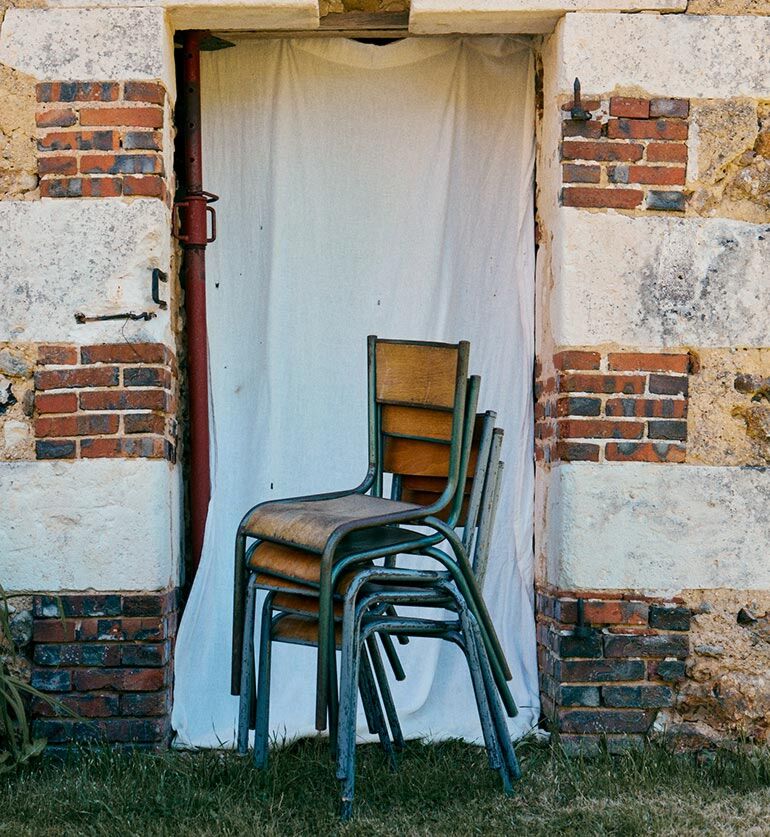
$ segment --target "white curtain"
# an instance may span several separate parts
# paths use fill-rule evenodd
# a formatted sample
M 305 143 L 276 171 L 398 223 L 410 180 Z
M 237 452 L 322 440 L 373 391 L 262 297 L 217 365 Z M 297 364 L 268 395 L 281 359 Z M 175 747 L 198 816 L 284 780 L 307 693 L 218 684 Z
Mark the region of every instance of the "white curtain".
M 341 39 L 284 39 L 239 42 L 235 48 L 204 55 L 202 74 L 206 188 L 218 193 L 219 238 L 208 250 L 208 316 L 212 409 L 213 485 L 202 562 L 178 633 L 173 721 L 180 745 L 232 746 L 238 703 L 229 693 L 233 540 L 241 514 L 258 501 L 355 486 L 366 469 L 366 335 L 415 340 L 471 341 L 471 371 L 482 375 L 481 408 L 496 410 L 505 433 L 505 482 L 484 592 L 513 672 L 512 692 L 521 710 L 510 731 L 521 736 L 535 724 L 539 713 L 533 610 L 533 475 L 532 454 L 534 78 L 531 50 L 526 38 L 412 38 L 380 47 Z M 399 649 L 408 675 L 393 687 L 406 736 L 481 740 L 473 696 L 461 651 L 447 643 L 423 638 Z M 313 733 L 315 653 L 312 649 L 275 645 L 270 728 L 279 741 Z

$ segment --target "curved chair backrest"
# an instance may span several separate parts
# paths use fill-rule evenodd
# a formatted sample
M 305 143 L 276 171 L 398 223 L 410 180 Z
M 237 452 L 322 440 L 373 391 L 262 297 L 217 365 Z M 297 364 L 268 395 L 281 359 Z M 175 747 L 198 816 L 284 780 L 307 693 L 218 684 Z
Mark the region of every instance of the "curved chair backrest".
M 426 508 L 426 514 L 438 514 L 454 504 L 459 483 L 464 480 L 468 430 L 465 417 L 474 414 L 479 381 L 469 383 L 467 378 L 469 345 L 466 341 L 454 344 L 381 340 L 369 337 L 370 468 L 374 469 L 374 493 L 381 495 L 383 473 L 391 473 L 397 483 L 407 477 L 444 477 L 444 488 Z M 473 403 L 469 404 L 469 394 L 473 396 Z

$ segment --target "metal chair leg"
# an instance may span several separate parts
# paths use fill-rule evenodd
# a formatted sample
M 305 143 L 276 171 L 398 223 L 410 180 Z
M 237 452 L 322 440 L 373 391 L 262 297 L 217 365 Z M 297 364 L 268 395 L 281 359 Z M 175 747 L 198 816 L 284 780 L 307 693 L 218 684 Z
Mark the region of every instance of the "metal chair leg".
M 243 622 L 243 634 L 241 647 L 240 680 L 240 692 L 237 733 L 237 750 L 239 754 L 244 755 L 248 752 L 248 742 L 251 716 L 252 712 L 252 682 L 254 674 L 254 619 L 255 591 L 253 580 L 248 583 L 246 594 L 246 601 Z
M 370 637 L 366 641 L 381 701 L 387 718 L 394 749 L 399 752 L 404 749 L 404 739 L 385 670 L 375 637 Z M 380 635 L 381 639 L 385 637 Z
M 269 713 L 272 641 L 272 605 L 274 594 L 268 593 L 263 604 L 261 619 L 261 626 L 259 646 L 259 654 L 256 717 L 254 747 L 254 759 L 255 767 L 263 769 L 267 766 L 269 739 Z
M 372 732 L 378 736 L 393 771 L 397 769 L 395 754 L 390 738 L 388 729 L 379 699 L 367 647 L 363 647 L 361 654 L 360 682 L 362 698 L 365 705 L 369 702 L 369 709 L 367 714 L 371 713 L 374 728 Z

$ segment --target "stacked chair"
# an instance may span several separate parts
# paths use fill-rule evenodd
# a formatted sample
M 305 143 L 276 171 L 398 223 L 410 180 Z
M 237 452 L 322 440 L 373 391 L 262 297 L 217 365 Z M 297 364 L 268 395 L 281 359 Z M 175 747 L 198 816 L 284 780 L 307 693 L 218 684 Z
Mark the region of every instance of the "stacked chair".
M 380 340 L 368 338 L 369 467 L 362 483 L 349 491 L 267 502 L 252 508 L 242 519 L 236 538 L 231 692 L 240 696 L 238 749 L 247 752 L 249 728 L 255 729 L 254 763 L 263 767 L 267 763 L 271 648 L 275 641 L 317 647 L 316 686 L 316 729 L 327 729 L 342 788 L 342 817 L 351 816 L 355 776 L 356 708 L 360 693 L 370 731 L 378 736 L 392 763 L 403 739 L 378 644 L 382 646 L 397 680 L 405 678 L 392 637 L 405 644 L 410 636 L 431 636 L 457 644 L 465 653 L 491 767 L 500 772 L 506 793 L 520 773 L 507 730 L 505 714 L 513 717 L 517 710 L 507 684 L 511 675 L 480 591 L 503 469 L 499 454 L 503 431 L 494 427 L 495 413 L 475 414 L 480 379 L 468 376 L 469 345 Z M 258 667 L 253 666 L 257 590 L 267 590 L 262 606 Z M 398 565 L 399 554 L 427 555 L 429 569 L 413 569 Z M 435 618 L 403 616 L 398 606 L 435 608 Z M 391 498 L 383 497 L 383 474 L 391 474 Z M 338 678 L 337 649 L 342 659 Z

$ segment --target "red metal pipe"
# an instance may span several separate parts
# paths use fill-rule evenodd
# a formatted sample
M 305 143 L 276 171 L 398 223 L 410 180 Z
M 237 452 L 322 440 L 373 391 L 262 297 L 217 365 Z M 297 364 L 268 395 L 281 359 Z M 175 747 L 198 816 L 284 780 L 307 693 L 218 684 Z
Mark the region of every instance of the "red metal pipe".
M 183 234 L 178 235 L 185 248 L 183 271 L 184 275 L 189 393 L 190 437 L 190 496 L 192 573 L 196 571 L 200 560 L 210 497 L 210 453 L 207 326 L 206 322 L 205 251 L 207 240 L 207 200 L 203 191 L 200 74 L 200 45 L 207 32 L 189 31 L 183 34 L 181 96 L 185 123 L 182 129 L 183 139 L 185 200 L 181 202 L 178 210 L 183 216 Z

